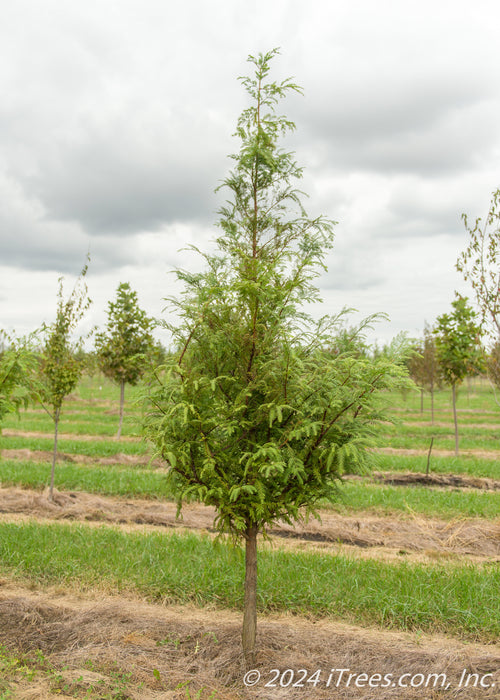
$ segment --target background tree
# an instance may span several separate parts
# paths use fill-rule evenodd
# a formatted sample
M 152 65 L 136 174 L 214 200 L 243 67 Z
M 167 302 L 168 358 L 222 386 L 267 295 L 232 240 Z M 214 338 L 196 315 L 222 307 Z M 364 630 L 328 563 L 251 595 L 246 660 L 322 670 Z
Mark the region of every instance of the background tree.
M 44 408 L 54 421 L 54 443 L 49 494 L 49 500 L 53 501 L 55 466 L 57 458 L 58 427 L 63 403 L 65 399 L 77 385 L 83 369 L 83 361 L 78 356 L 78 351 L 85 338 L 73 338 L 74 333 L 90 304 L 87 294 L 87 288 L 84 279 L 89 266 L 85 265 L 67 301 L 63 297 L 63 281 L 60 277 L 56 318 L 52 325 L 46 328 L 46 339 L 41 351 L 39 398 Z
M 482 320 L 491 342 L 486 368 L 488 378 L 494 391 L 500 386 L 500 374 L 497 363 L 498 349 L 500 345 L 500 188 L 492 193 L 489 210 L 485 219 L 477 218 L 473 226 L 469 225 L 467 214 L 462 215 L 466 229 L 469 235 L 469 242 L 466 250 L 458 257 L 456 268 L 463 273 L 465 280 L 469 280 L 475 293 Z
M 413 346 L 414 351 L 410 356 L 408 362 L 409 375 L 421 390 L 421 411 L 423 414 L 423 399 L 424 389 L 430 393 L 431 401 L 431 422 L 434 422 L 434 393 L 436 386 L 440 384 L 439 366 L 436 354 L 435 338 L 432 329 L 425 325 L 423 338 L 415 342 Z
M 456 405 L 456 389 L 463 381 L 467 374 L 480 368 L 483 363 L 483 354 L 480 342 L 481 332 L 481 327 L 476 320 L 476 313 L 468 303 L 467 299 L 457 294 L 455 299 L 452 303 L 453 311 L 449 314 L 443 314 L 437 318 L 436 325 L 434 332 L 436 340 L 436 352 L 442 378 L 452 389 L 452 401 L 455 432 L 455 454 L 458 455 L 459 444 Z
M 123 421 L 125 384 L 136 384 L 143 375 L 148 363 L 148 354 L 154 349 L 154 342 L 151 333 L 153 322 L 139 306 L 137 292 L 133 291 L 128 283 L 120 283 L 117 289 L 116 301 L 108 303 L 108 320 L 105 332 L 96 336 L 96 350 L 100 366 L 104 374 L 120 386 L 120 410 L 119 425 L 116 437 L 120 439 Z
M 497 389 L 500 390 L 500 340 L 494 343 L 487 355 L 486 362 L 487 374 L 493 389 L 496 403 L 500 405 L 500 400 L 497 394 Z
M 176 272 L 184 287 L 182 296 L 169 300 L 180 316 L 179 325 L 169 324 L 176 347 L 151 388 L 145 424 L 147 434 L 170 465 L 168 477 L 181 504 L 192 498 L 216 507 L 216 529 L 245 542 L 245 575 L 242 641 L 246 663 L 255 663 L 257 572 L 257 535 L 280 520 L 293 523 L 313 512 L 322 498 L 335 499 L 343 472 L 361 470 L 366 463 L 365 447 L 371 443 L 374 425 L 381 416 L 377 393 L 399 382 L 406 371 L 388 356 L 375 361 L 351 352 L 331 353 L 331 345 L 344 316 L 313 321 L 300 307 L 320 298 L 313 281 L 323 267 L 323 258 L 333 241 L 332 221 L 307 217 L 294 184 L 302 173 L 291 154 L 279 148 L 279 137 L 295 127 L 292 122 L 276 113 L 277 104 L 288 92 L 300 90 L 292 81 L 267 82 L 273 52 L 249 58 L 256 73 L 241 80 L 252 103 L 239 117 L 236 134 L 241 142 L 234 169 L 223 183 L 231 198 L 220 210 L 218 254 L 203 254 L 207 269 L 202 273 Z
M 469 234 L 469 243 L 467 249 L 458 257 L 456 268 L 463 273 L 465 280 L 469 280 L 474 290 L 481 315 L 482 324 L 487 318 L 492 326 L 494 342 L 500 339 L 500 188 L 492 193 L 489 211 L 484 221 L 480 217 L 475 220 L 474 226 L 470 226 L 466 214 L 462 215 L 466 229 Z

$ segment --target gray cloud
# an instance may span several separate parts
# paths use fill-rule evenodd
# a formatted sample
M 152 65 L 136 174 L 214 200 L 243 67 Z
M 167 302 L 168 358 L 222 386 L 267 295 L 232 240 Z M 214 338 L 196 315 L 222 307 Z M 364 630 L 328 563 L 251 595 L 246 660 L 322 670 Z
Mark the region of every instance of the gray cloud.
M 100 235 L 110 233 L 131 234 L 143 230 L 158 229 L 164 222 L 198 220 L 208 220 L 216 203 L 213 190 L 227 167 L 224 153 L 215 149 L 212 144 L 225 142 L 218 129 L 205 115 L 188 116 L 178 115 L 162 124 L 141 122 L 139 114 L 129 114 L 127 120 L 112 122 L 103 129 L 87 128 L 84 133 L 75 135 L 55 144 L 41 153 L 36 172 L 26 177 L 19 175 L 25 187 L 41 201 L 48 219 L 75 221 L 90 235 Z
M 54 274 L 77 274 L 89 248 L 94 282 L 98 276 L 103 300 L 122 278 L 147 287 L 148 299 L 170 292 L 163 274 L 169 266 L 195 264 L 175 251 L 187 242 L 206 247 L 221 197 L 212 193 L 232 164 L 225 157 L 239 146 L 230 136 L 246 99 L 235 77 L 248 73 L 246 54 L 281 46 L 282 52 L 273 65 L 272 77 L 296 76 L 306 95 L 289 99 L 281 109 L 297 123 L 297 132 L 287 141 L 306 170 L 302 188 L 312 196 L 304 202 L 311 215 L 323 214 L 339 221 L 328 273 L 320 281 L 326 299 L 322 314 L 345 304 L 397 313 L 400 322 L 431 316 L 448 287 L 455 285 L 453 264 L 464 233 L 459 214 L 483 215 L 489 194 L 498 184 L 500 152 L 500 56 L 496 34 L 500 12 L 489 3 L 457 1 L 453 8 L 426 0 L 417 4 L 358 2 L 317 0 L 313 13 L 302 2 L 257 0 L 251 5 L 225 0 L 186 0 L 180 6 L 155 0 L 124 0 L 119 5 L 91 0 L 79 5 L 55 1 L 20 0 L 5 7 L 0 34 L 4 59 L 0 67 L 0 225 L 3 316 L 23 318 L 31 313 L 28 293 L 22 298 L 11 293 L 23 269 L 23 279 L 50 280 Z M 426 267 L 426 289 L 419 291 L 421 266 Z M 411 277 L 411 295 L 404 290 Z

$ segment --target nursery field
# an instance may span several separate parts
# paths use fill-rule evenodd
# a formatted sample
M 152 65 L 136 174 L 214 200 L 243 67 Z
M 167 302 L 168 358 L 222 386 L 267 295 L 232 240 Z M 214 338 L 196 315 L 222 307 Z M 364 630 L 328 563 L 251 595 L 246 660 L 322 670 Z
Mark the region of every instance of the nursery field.
M 118 389 L 100 376 L 86 377 L 65 406 L 60 425 L 55 503 L 47 501 L 53 425 L 41 408 L 32 408 L 4 421 L 0 444 L 0 699 L 61 697 L 125 699 L 348 698 L 381 699 L 498 698 L 500 677 L 500 409 L 487 382 L 477 379 L 463 386 L 458 397 L 460 453 L 456 458 L 450 396 L 446 391 L 436 393 L 433 422 L 427 394 L 422 408 L 419 392 L 386 397 L 396 422 L 381 425 L 376 448 L 370 453 L 371 471 L 365 475 L 346 475 L 335 503 L 325 503 L 320 510 L 321 521 L 312 519 L 296 527 L 277 525 L 260 544 L 259 565 L 258 682 L 245 688 L 240 642 L 244 563 L 241 548 L 215 538 L 212 509 L 195 503 L 186 506 L 180 519 L 165 479 L 167 465 L 153 456 L 150 446 L 142 440 L 137 389 L 127 387 L 126 412 L 121 440 L 113 439 L 118 425 Z

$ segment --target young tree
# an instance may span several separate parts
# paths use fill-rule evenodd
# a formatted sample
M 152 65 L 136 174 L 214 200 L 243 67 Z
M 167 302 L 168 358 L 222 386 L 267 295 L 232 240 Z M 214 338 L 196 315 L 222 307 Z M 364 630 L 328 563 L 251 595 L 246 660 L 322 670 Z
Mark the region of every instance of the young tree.
M 434 392 L 435 388 L 439 383 L 439 367 L 436 355 L 435 339 L 432 330 L 426 325 L 424 329 L 424 334 L 422 340 L 416 342 L 414 346 L 414 353 L 409 357 L 408 365 L 410 376 L 421 391 L 421 413 L 423 413 L 423 398 L 424 390 L 429 391 L 431 398 L 431 422 L 434 423 Z
M 470 238 L 468 247 L 459 257 L 456 264 L 457 269 L 463 273 L 465 280 L 469 280 L 474 290 L 481 315 L 482 324 L 488 318 L 495 343 L 500 337 L 500 188 L 492 193 L 489 211 L 484 221 L 480 218 L 476 218 L 474 226 L 469 226 L 467 214 L 461 215 Z
M 467 299 L 457 294 L 455 299 L 452 303 L 453 311 L 449 314 L 444 314 L 438 317 L 434 331 L 436 342 L 436 352 L 442 378 L 452 389 L 452 401 L 455 432 L 455 453 L 457 456 L 459 447 L 457 414 L 456 407 L 456 389 L 470 372 L 480 369 L 482 365 L 483 351 L 480 343 L 481 327 L 476 321 L 476 314 L 469 304 Z
M 119 425 L 116 438 L 120 439 L 123 421 L 125 384 L 135 385 L 143 375 L 147 365 L 147 357 L 154 347 L 154 343 L 151 333 L 153 322 L 139 306 L 137 292 L 133 291 L 128 283 L 121 283 L 117 289 L 116 301 L 108 303 L 108 320 L 105 332 L 97 335 L 96 340 L 96 349 L 100 366 L 105 375 L 110 378 L 120 386 L 120 410 Z
M 500 340 L 494 343 L 486 357 L 486 366 L 488 378 L 493 389 L 496 403 L 500 406 L 500 401 L 495 390 L 500 389 Z
M 61 412 L 64 400 L 76 386 L 80 378 L 84 363 L 78 358 L 77 353 L 83 342 L 84 338 L 72 339 L 77 326 L 91 303 L 87 296 L 87 288 L 84 279 L 89 266 L 85 265 L 67 301 L 63 297 L 63 281 L 60 277 L 59 284 L 56 319 L 46 330 L 47 336 L 41 354 L 39 397 L 43 407 L 54 421 L 54 442 L 49 495 L 49 500 L 53 501 L 55 466 L 57 458 L 58 428 Z
M 242 143 L 233 170 L 223 183 L 231 197 L 220 210 L 218 254 L 203 254 L 207 268 L 202 273 L 176 272 L 185 289 L 181 297 L 169 300 L 181 317 L 179 325 L 169 324 L 177 349 L 157 374 L 157 383 L 151 387 L 145 429 L 170 467 L 168 476 L 180 502 L 195 498 L 216 508 L 216 529 L 245 542 L 245 574 L 242 643 L 247 665 L 255 663 L 257 575 L 257 535 L 279 521 L 295 522 L 313 512 L 323 498 L 335 499 L 342 474 L 362 470 L 375 423 L 381 416 L 377 393 L 402 381 L 406 371 L 387 356 L 374 361 L 352 352 L 331 353 L 332 340 L 341 326 L 343 315 L 314 322 L 301 308 L 303 304 L 320 299 L 313 280 L 322 270 L 324 255 L 333 243 L 333 223 L 323 217 L 308 219 L 293 183 L 303 174 L 290 153 L 280 148 L 279 137 L 294 128 L 293 123 L 276 112 L 279 101 L 290 91 L 300 90 L 292 81 L 268 82 L 270 63 L 276 51 L 249 57 L 255 75 L 240 79 L 252 103 L 239 117 L 236 134 Z

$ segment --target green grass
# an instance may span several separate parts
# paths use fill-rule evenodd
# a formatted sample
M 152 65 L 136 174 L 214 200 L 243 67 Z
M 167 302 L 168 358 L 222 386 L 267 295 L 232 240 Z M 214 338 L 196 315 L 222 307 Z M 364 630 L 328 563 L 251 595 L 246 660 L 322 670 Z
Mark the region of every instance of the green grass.
M 483 378 L 473 378 L 464 382 L 457 390 L 457 407 L 460 412 L 486 413 L 490 412 L 500 417 L 500 408 L 496 402 L 489 382 Z M 420 414 L 421 404 L 420 390 L 416 389 L 405 393 L 395 392 L 388 395 L 393 406 L 404 413 Z M 452 420 L 451 415 L 452 407 L 451 390 L 448 386 L 434 392 L 434 401 L 435 419 L 438 420 L 437 415 L 441 414 L 446 415 L 448 420 Z M 430 418 L 431 408 L 431 402 L 430 395 L 425 391 L 424 396 L 424 414 Z
M 493 519 L 500 517 L 500 497 L 499 492 L 442 490 L 420 486 L 409 487 L 387 486 L 365 482 L 346 482 L 341 486 L 338 503 L 324 503 L 323 507 L 330 508 L 345 514 L 366 511 L 381 515 L 399 514 L 413 512 L 428 516 L 449 519 L 468 517 Z M 152 469 L 131 468 L 125 465 L 87 466 L 61 462 L 56 465 L 55 484 L 59 490 L 76 490 L 111 496 L 154 498 L 164 500 L 175 500 L 166 482 L 165 474 Z M 43 489 L 48 485 L 50 477 L 50 464 L 18 460 L 3 460 L 0 464 L 0 485 L 5 486 L 17 486 L 25 488 Z
M 146 455 L 151 453 L 151 449 L 146 443 L 139 440 L 131 442 L 127 441 L 105 440 L 79 440 L 63 438 L 58 438 L 58 451 L 72 455 L 84 455 L 90 457 L 109 457 L 119 453 L 130 455 Z M 0 436 L 0 449 L 27 449 L 53 452 L 54 437 L 29 437 L 17 436 Z
M 445 565 L 388 564 L 380 561 L 351 559 L 340 555 L 267 550 L 259 553 L 259 611 L 286 611 L 298 614 L 328 615 L 363 624 L 371 624 L 395 629 L 449 632 L 465 639 L 492 641 L 500 635 L 500 571 L 498 567 L 484 567 Z M 109 527 L 91 528 L 83 525 L 53 524 L 22 524 L 0 523 L 0 572 L 24 581 L 33 581 L 43 585 L 61 585 L 118 592 L 133 591 L 153 600 L 221 606 L 241 609 L 243 597 L 243 557 L 240 549 L 221 543 L 215 546 L 207 536 L 154 533 L 124 533 Z
M 450 519 L 466 517 L 494 519 L 500 517 L 500 494 L 496 492 L 465 490 L 440 489 L 421 486 L 391 486 L 361 482 L 347 482 L 342 485 L 339 502 L 326 506 L 344 514 L 363 511 L 369 511 L 381 515 L 388 515 L 396 513 L 413 512 L 432 517 Z
M 75 490 L 104 495 L 130 497 L 147 498 L 172 499 L 172 494 L 166 483 L 165 474 L 154 470 L 134 468 L 119 465 L 93 466 L 89 467 L 70 463 L 61 462 L 56 464 L 55 479 L 56 488 L 62 490 Z M 0 486 L 18 486 L 23 488 L 44 489 L 50 482 L 50 465 L 46 463 L 16 460 L 1 460 L 0 465 Z
M 479 477 L 487 477 L 500 480 L 500 460 L 492 460 L 482 459 L 471 456 L 447 457 L 435 456 L 431 453 L 430 466 L 430 472 L 437 474 L 461 474 Z M 374 470 L 392 472 L 413 472 L 426 473 L 427 456 L 388 455 L 380 453 L 374 457 L 371 465 Z
M 82 685 L 83 676 L 77 677 L 73 680 L 66 680 L 64 674 L 68 667 L 58 669 L 39 649 L 31 652 L 16 653 L 0 644 L 0 700 L 14 700 L 18 695 L 15 689 L 19 682 L 39 682 L 44 679 L 48 684 L 51 694 L 57 696 L 64 692 L 64 697 L 77 697 L 98 700 L 121 700 L 131 697 L 127 691 L 127 684 L 132 674 L 119 669 L 110 672 L 107 668 L 107 678 L 99 678 L 92 684 L 86 683 Z M 93 662 L 89 659 L 85 666 L 94 667 Z
M 118 427 L 118 417 L 103 410 L 90 410 L 67 413 L 62 414 L 59 426 L 59 432 L 80 435 L 90 435 L 114 437 Z M 20 417 L 12 416 L 7 417 L 2 424 L 2 428 L 7 429 L 38 432 L 43 432 L 50 435 L 54 430 L 54 424 L 51 418 L 46 414 L 26 411 L 21 413 Z M 127 436 L 141 436 L 140 419 L 133 416 L 124 416 L 122 435 Z
M 452 425 L 448 427 L 427 425 L 416 426 L 409 423 L 403 424 L 399 423 L 395 425 L 382 425 L 377 432 L 377 444 L 381 447 L 390 447 L 410 449 L 429 449 L 431 437 L 434 437 L 433 449 L 443 449 L 454 450 L 455 444 L 454 429 Z M 499 420 L 498 429 L 481 429 L 459 425 L 459 441 L 461 450 L 500 450 L 500 422 Z

